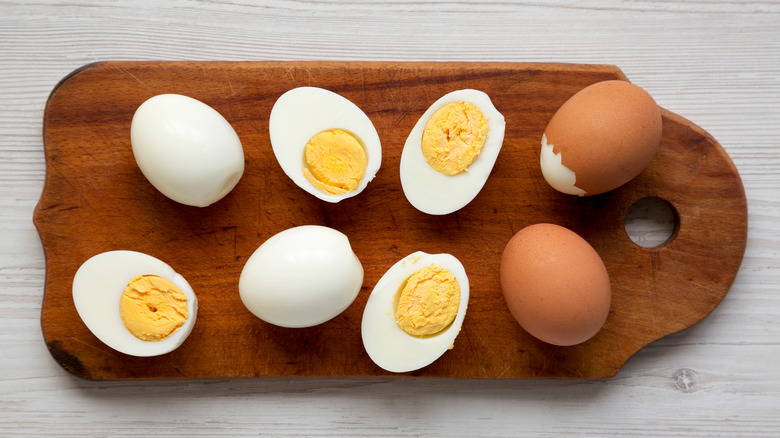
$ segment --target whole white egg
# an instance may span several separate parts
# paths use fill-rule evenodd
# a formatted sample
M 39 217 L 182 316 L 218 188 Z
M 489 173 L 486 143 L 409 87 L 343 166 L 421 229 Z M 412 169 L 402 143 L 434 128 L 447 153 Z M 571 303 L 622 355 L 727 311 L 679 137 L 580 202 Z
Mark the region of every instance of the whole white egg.
M 403 191 L 407 199 L 414 207 L 422 212 L 433 215 L 442 215 L 454 212 L 464 207 L 476 197 L 486 182 L 490 174 L 502 147 L 505 129 L 505 121 L 503 116 L 495 107 L 487 94 L 481 91 L 470 89 L 464 89 L 448 93 L 432 104 L 420 118 L 407 138 L 402 152 L 400 164 L 400 177 Z M 447 105 L 456 102 L 464 102 L 476 105 L 487 120 L 487 131 L 481 151 L 466 169 L 454 175 L 448 175 L 436 170 L 427 162 L 422 149 L 423 134 L 429 121 L 435 113 Z
M 204 207 L 219 201 L 235 187 L 244 172 L 244 152 L 239 137 L 228 121 L 213 108 L 191 97 L 174 94 L 161 94 L 148 99 L 136 110 L 131 125 L 131 139 L 133 154 L 140 169 L 149 182 L 158 190 L 170 199 L 186 205 Z
M 346 309 L 358 295 L 363 281 L 363 267 L 353 251 L 346 235 L 332 228 L 314 225 L 308 225 L 291 228 L 278 233 L 262 243 L 246 262 L 239 279 L 239 291 L 242 301 L 249 311 L 262 320 L 278 326 L 294 328 L 314 326 L 330 320 Z
M 269 135 L 274 154 L 285 174 L 303 190 L 324 201 L 335 203 L 347 198 L 358 195 L 374 177 L 381 166 L 382 154 L 381 142 L 373 124 L 366 114 L 356 105 L 345 97 L 325 89 L 314 87 L 299 87 L 290 90 L 281 95 L 274 104 L 269 117 Z M 310 140 L 322 132 L 340 130 L 352 135 L 362 147 L 364 164 L 363 175 L 353 189 L 342 193 L 327 193 L 316 186 L 305 175 L 308 167 L 304 151 Z M 353 166 L 343 163 L 324 163 L 336 173 Z
M 375 364 L 387 371 L 399 373 L 413 371 L 431 364 L 453 346 L 455 340 L 461 329 L 469 301 L 469 282 L 464 268 L 458 259 L 449 254 L 430 254 L 419 251 L 405 257 L 392 266 L 380 279 L 370 294 L 363 313 L 361 331 L 362 339 L 366 351 Z M 395 315 L 400 293 L 411 276 L 420 269 L 431 265 L 440 266 L 453 274 L 460 288 L 460 299 L 454 320 L 443 330 L 435 334 L 423 336 L 414 336 L 409 334 L 400 327 Z
M 144 357 L 161 355 L 171 352 L 182 344 L 193 329 L 196 320 L 198 305 L 196 295 L 184 277 L 174 271 L 169 265 L 154 257 L 140 252 L 120 250 L 106 252 L 95 255 L 83 263 L 77 271 L 73 279 L 72 292 L 73 300 L 78 314 L 89 330 L 101 341 L 115 350 L 130 355 Z M 158 341 L 144 341 L 134 336 L 123 323 L 120 310 L 120 302 L 125 288 L 133 279 L 145 275 L 153 275 L 161 277 L 173 283 L 186 297 L 187 318 L 181 326 L 163 339 Z

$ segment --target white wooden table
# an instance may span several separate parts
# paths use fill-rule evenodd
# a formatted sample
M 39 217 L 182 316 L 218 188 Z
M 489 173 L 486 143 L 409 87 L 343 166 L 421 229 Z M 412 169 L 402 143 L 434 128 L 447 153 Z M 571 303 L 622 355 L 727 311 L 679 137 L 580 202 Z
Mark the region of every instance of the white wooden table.
M 111 1 L 0 1 L 0 376 L 0 436 L 258 436 L 570 436 L 780 436 L 780 80 L 780 1 L 551 1 L 522 5 L 507 1 L 335 0 L 259 2 L 248 0 L 145 2 L 137 0 Z M 40 123 L 46 98 L 59 79 L 84 63 L 109 60 L 268 60 L 529 61 L 615 64 L 654 96 L 660 105 L 693 121 L 713 135 L 731 155 L 743 178 L 749 205 L 749 241 L 742 267 L 730 292 L 713 313 L 696 326 L 651 344 L 633 357 L 614 379 L 599 381 L 508 381 L 400 379 L 279 379 L 97 383 L 75 379 L 54 362 L 42 340 L 39 321 L 44 278 L 44 261 L 40 242 L 30 219 L 45 177 Z

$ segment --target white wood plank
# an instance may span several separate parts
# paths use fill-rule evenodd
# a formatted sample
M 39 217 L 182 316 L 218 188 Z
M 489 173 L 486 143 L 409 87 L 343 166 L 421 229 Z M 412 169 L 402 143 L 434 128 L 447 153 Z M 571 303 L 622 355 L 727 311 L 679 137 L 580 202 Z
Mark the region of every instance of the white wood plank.
M 780 428 L 780 243 L 780 1 L 549 1 L 526 4 L 498 1 L 352 1 L 332 0 L 257 2 L 242 0 L 168 2 L 19 0 L 0 2 L 0 436 L 139 436 L 157 433 L 172 436 L 570 436 L 778 436 Z M 326 59 L 346 60 L 523 61 L 605 63 L 618 65 L 631 80 L 646 88 L 662 106 L 687 117 L 711 133 L 731 155 L 743 179 L 749 203 L 749 242 L 742 268 L 729 294 L 710 316 L 694 327 L 651 344 L 636 355 L 615 378 L 601 381 L 520 381 L 352 379 L 258 380 L 187 382 L 86 382 L 71 377 L 51 359 L 42 340 L 39 323 L 44 264 L 41 246 L 31 220 L 44 177 L 41 120 L 46 98 L 59 79 L 83 64 L 106 59 L 269 60 Z

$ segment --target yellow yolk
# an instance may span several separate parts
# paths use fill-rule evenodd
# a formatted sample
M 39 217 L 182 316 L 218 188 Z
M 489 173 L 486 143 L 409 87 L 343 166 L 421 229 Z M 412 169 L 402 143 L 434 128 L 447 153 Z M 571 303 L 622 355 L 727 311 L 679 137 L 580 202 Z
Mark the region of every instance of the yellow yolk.
M 126 287 L 120 300 L 120 311 L 122 320 L 126 328 L 136 337 L 145 341 L 159 341 L 164 339 L 184 324 L 188 316 L 187 303 L 187 298 L 183 292 L 170 281 L 159 276 L 145 275 L 134 278 Z
M 410 335 L 417 336 L 432 335 L 444 330 L 456 317 L 460 301 L 460 287 L 454 275 L 449 271 L 434 264 L 420 269 L 410 276 L 400 295 L 396 312 L 396 320 L 400 328 Z
M 317 189 L 325 193 L 336 195 L 353 191 L 358 188 L 366 170 L 367 164 L 367 159 L 365 151 L 359 140 L 355 136 L 344 130 L 335 129 L 321 132 L 310 139 L 306 146 L 304 155 L 306 164 L 303 168 L 304 175 Z
M 460 101 L 450 103 L 438 109 L 426 124 L 422 137 L 422 152 L 427 163 L 434 169 L 443 174 L 451 176 L 464 172 L 480 153 L 484 145 L 488 128 L 488 119 L 474 103 Z

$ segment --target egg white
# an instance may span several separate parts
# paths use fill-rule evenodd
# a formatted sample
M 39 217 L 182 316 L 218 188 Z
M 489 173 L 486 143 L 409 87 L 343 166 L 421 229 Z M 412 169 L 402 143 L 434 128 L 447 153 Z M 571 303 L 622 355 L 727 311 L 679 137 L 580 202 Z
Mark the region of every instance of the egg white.
M 550 186 L 560 192 L 573 195 L 584 196 L 587 192 L 575 186 L 576 180 L 576 173 L 562 164 L 562 153 L 554 154 L 554 145 L 548 144 L 546 134 L 543 134 L 542 139 L 540 157 L 540 164 L 543 176 Z
M 375 176 L 381 166 L 382 154 L 381 142 L 373 124 L 366 114 L 355 104 L 339 94 L 318 87 L 299 87 L 290 90 L 281 95 L 275 103 L 269 117 L 269 134 L 272 148 L 276 158 L 283 170 L 299 187 L 321 200 L 333 203 L 358 195 Z M 347 131 L 357 136 L 364 147 L 367 158 L 367 165 L 365 173 L 358 187 L 353 191 L 336 195 L 324 193 L 314 186 L 303 174 L 305 146 L 314 135 L 330 129 L 339 129 Z
M 464 207 L 476 197 L 486 182 L 492 170 L 503 144 L 505 129 L 505 118 L 495 107 L 487 94 L 481 91 L 470 89 L 464 89 L 448 93 L 431 105 L 420 118 L 407 138 L 402 153 L 400 163 L 400 177 L 403 191 L 407 199 L 414 207 L 422 212 L 433 215 L 445 215 L 456 211 Z M 454 176 L 445 175 L 435 170 L 426 162 L 421 145 L 424 129 L 432 115 L 440 108 L 450 102 L 466 101 L 475 104 L 488 119 L 488 128 L 487 135 L 482 151 L 466 170 Z
M 239 293 L 242 301 L 249 311 L 262 320 L 275 325 L 293 328 L 314 326 L 330 320 L 346 309 L 356 298 L 362 286 L 364 272 L 361 263 L 352 250 L 347 236 L 337 230 L 323 226 L 307 225 L 287 229 L 278 233 L 262 243 L 246 262 L 239 279 Z
M 96 337 L 111 348 L 125 354 L 142 357 L 155 356 L 168 353 L 179 347 L 187 338 L 195 324 L 198 308 L 196 295 L 186 280 L 168 265 L 157 258 L 139 252 L 119 250 L 106 252 L 95 255 L 83 263 L 74 276 L 72 288 L 73 300 L 77 311 L 83 322 Z M 159 341 L 144 341 L 135 337 L 123 324 L 120 312 L 120 302 L 125 287 L 135 278 L 141 275 L 157 275 L 174 283 L 187 297 L 188 317 L 183 325 L 164 339 Z
M 413 371 L 424 367 L 432 363 L 445 353 L 453 344 L 461 329 L 469 301 L 469 282 L 464 268 L 458 259 L 449 254 L 430 254 L 419 251 L 405 257 L 392 266 L 377 283 L 369 297 L 362 316 L 361 335 L 365 350 L 375 364 L 387 371 L 397 373 Z M 433 335 L 422 337 L 417 337 L 407 334 L 396 323 L 394 306 L 396 297 L 409 277 L 418 269 L 435 264 L 453 273 L 459 285 L 461 295 L 457 314 L 453 322 L 443 331 Z
M 141 104 L 134 114 L 131 124 L 131 142 L 133 154 L 140 169 L 149 182 L 159 191 L 172 200 L 190 206 L 205 207 L 218 201 L 228 194 L 237 184 L 244 172 L 244 151 L 239 137 L 228 121 L 213 108 L 191 97 L 174 94 L 160 94 L 152 97 Z

